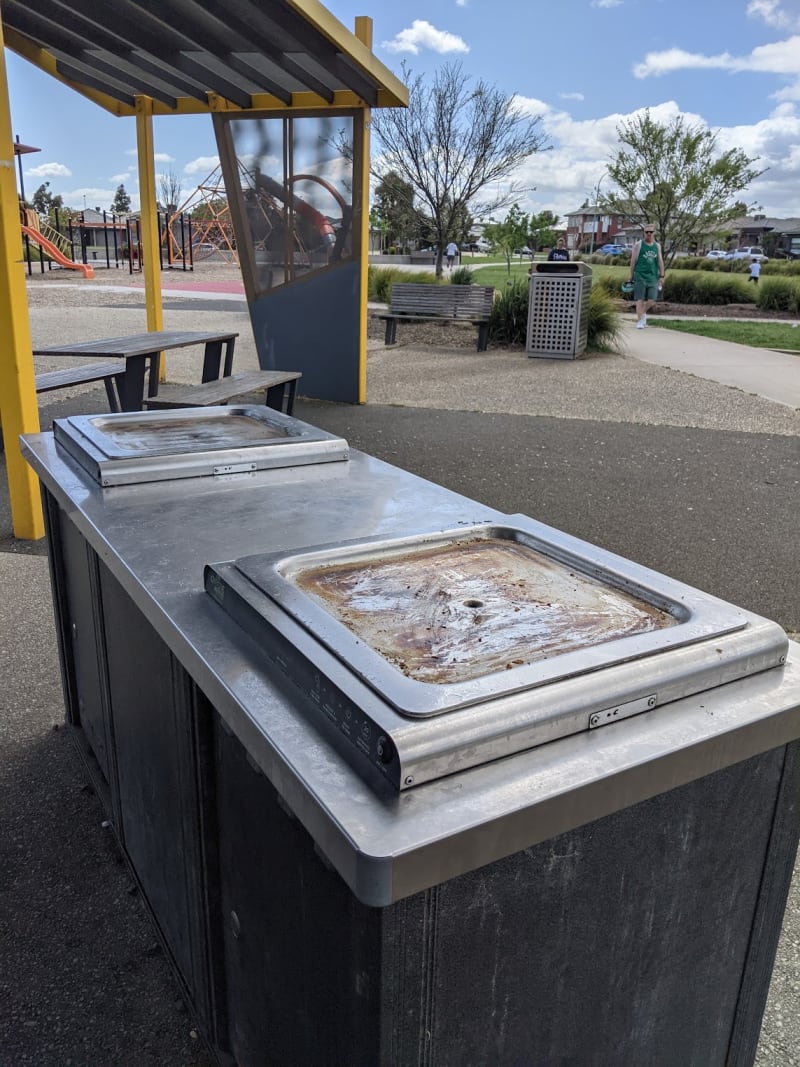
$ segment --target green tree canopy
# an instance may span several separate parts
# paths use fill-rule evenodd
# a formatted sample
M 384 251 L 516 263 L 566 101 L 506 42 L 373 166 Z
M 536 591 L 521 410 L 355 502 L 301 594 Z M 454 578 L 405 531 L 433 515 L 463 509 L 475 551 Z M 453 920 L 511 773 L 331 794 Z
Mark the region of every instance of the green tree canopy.
M 531 215 L 529 227 L 529 237 L 528 241 L 535 252 L 544 247 L 553 247 L 558 237 L 554 229 L 558 226 L 559 216 L 548 210 L 545 210 L 536 215 Z
M 117 187 L 113 201 L 110 207 L 111 211 L 116 214 L 122 214 L 129 213 L 131 209 L 131 199 L 125 188 L 124 184 L 120 183 Z
M 43 182 L 34 192 L 30 201 L 35 210 L 41 215 L 51 215 L 54 211 L 63 208 L 63 199 L 61 195 L 53 195 L 50 191 L 50 182 Z
M 608 173 L 617 191 L 602 198 L 603 209 L 611 213 L 619 213 L 633 220 L 648 221 L 654 224 L 667 259 L 671 260 L 677 251 L 723 228 L 725 223 L 739 213 L 732 205 L 732 200 L 763 172 L 751 166 L 757 161 L 738 149 L 718 151 L 716 134 L 702 125 L 689 123 L 682 115 L 666 123 L 659 123 L 645 110 L 616 128 L 622 148 L 608 166 Z
M 412 80 L 410 70 L 403 69 L 404 80 L 409 84 L 409 107 L 374 110 L 371 122 L 374 145 L 373 171 L 380 180 L 393 173 L 413 188 L 416 212 L 428 219 L 438 249 L 436 271 L 441 275 L 443 250 L 449 241 L 461 239 L 470 213 L 479 218 L 511 203 L 521 189 L 507 178 L 527 157 L 546 146 L 538 129 L 539 119 L 527 116 L 513 100 L 480 79 L 473 84 L 459 64 L 448 64 L 436 71 L 429 86 L 421 75 Z
M 522 212 L 518 205 L 514 202 L 503 221 L 487 224 L 484 228 L 485 235 L 492 243 L 495 248 L 501 250 L 506 259 L 508 273 L 510 274 L 512 257 L 515 249 L 526 245 L 530 229 L 530 221 L 528 215 Z
M 412 185 L 401 178 L 399 174 L 389 170 L 383 177 L 376 187 L 374 197 L 374 211 L 376 220 L 381 220 L 385 225 L 385 235 L 388 243 L 404 246 L 419 236 L 419 219 L 414 206 L 414 190 Z

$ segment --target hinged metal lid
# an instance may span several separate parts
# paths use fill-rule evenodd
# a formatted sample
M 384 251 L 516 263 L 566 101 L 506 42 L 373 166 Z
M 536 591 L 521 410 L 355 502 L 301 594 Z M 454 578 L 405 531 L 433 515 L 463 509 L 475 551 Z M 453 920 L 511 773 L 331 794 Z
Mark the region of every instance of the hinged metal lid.
M 344 460 L 348 458 L 348 445 L 345 440 L 268 407 L 256 405 L 231 405 L 154 411 L 72 416 L 54 420 L 54 434 L 57 444 L 71 455 L 103 486 L 137 483 Z
M 335 722 L 350 701 L 395 745 L 406 780 L 409 760 L 414 763 L 413 780 L 420 781 L 418 763 L 438 758 L 451 771 L 590 727 L 590 714 L 629 705 L 638 712 L 780 663 L 788 642 L 780 627 L 698 591 L 518 515 L 506 521 L 391 540 L 376 538 L 352 544 L 328 545 L 292 554 L 262 554 L 210 568 L 206 588 L 275 659 L 286 661 L 287 640 L 300 650 L 309 667 L 286 671 Z M 327 694 L 321 675 L 335 683 L 336 695 Z

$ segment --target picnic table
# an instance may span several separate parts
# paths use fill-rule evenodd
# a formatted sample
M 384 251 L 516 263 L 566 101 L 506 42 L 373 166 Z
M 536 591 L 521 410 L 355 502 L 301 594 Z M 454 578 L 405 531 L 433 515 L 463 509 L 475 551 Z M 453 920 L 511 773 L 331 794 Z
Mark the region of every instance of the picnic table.
M 235 340 L 239 333 L 163 330 L 34 349 L 34 356 L 80 357 L 125 360 L 124 374 L 120 372 L 116 380 L 119 404 L 121 411 L 143 410 L 145 378 L 148 374 L 148 397 L 156 396 L 158 391 L 160 352 L 195 345 L 204 345 L 201 382 L 205 383 L 231 374 L 232 370 Z M 50 373 L 59 376 L 59 384 L 49 388 L 69 386 L 87 380 L 87 365 Z

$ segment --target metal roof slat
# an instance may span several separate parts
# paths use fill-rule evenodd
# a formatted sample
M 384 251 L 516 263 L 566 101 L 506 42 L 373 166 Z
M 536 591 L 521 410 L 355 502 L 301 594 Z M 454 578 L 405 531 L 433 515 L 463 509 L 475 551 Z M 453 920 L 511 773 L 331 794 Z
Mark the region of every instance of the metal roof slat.
M 132 108 L 136 107 L 134 95 L 124 94 L 117 89 L 110 88 L 109 83 L 100 80 L 74 66 L 74 62 L 57 60 L 56 65 L 58 71 L 64 78 L 108 95 Z
M 251 94 L 206 66 L 203 60 L 209 54 L 205 52 L 180 52 L 176 58 L 176 64 L 180 70 L 190 76 L 200 75 L 204 83 L 208 84 L 208 91 L 213 92 L 242 108 L 247 109 L 252 106 L 252 99 Z
M 107 58 L 94 52 L 84 52 L 81 56 L 75 57 L 73 61 L 83 68 L 87 67 L 90 73 L 95 70 L 105 74 L 113 80 L 118 80 L 121 84 L 130 86 L 136 95 L 148 95 L 155 99 L 159 100 L 171 109 L 177 108 L 177 97 L 165 86 L 144 77 L 140 66 L 131 70 L 123 57 L 111 56 Z
M 228 61 L 239 73 L 250 78 L 255 84 L 259 85 L 259 92 L 267 91 L 288 106 L 292 101 L 292 90 L 285 85 L 280 84 L 258 67 L 248 56 L 252 55 L 256 59 L 261 58 L 259 53 L 235 53 L 227 57 Z

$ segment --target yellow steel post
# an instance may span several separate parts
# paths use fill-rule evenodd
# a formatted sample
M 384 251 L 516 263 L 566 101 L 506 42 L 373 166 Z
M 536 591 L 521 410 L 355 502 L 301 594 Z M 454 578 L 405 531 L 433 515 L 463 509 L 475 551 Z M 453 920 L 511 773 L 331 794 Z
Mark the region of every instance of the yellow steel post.
M 35 540 L 45 535 L 38 480 L 20 453 L 18 439 L 19 433 L 35 433 L 40 431 L 22 250 L 19 202 L 17 193 L 7 75 L 2 24 L 0 19 L 0 410 L 4 440 L 13 533 L 18 538 Z
M 367 343 L 369 236 L 370 168 L 370 140 L 369 133 L 370 109 L 364 106 L 358 114 L 362 129 L 362 136 L 353 138 L 356 151 L 354 159 L 354 168 L 361 166 L 361 204 L 360 251 L 359 343 L 358 401 L 365 404 L 367 396 Z M 373 26 L 372 19 L 366 16 L 356 16 L 354 32 L 358 40 L 371 50 Z M 356 148 L 360 142 L 361 148 L 360 159 Z
M 142 245 L 142 266 L 145 285 L 146 318 L 148 331 L 157 331 L 163 329 L 163 310 L 160 281 L 159 239 L 155 179 L 153 133 L 153 101 L 150 97 L 136 96 L 136 120 L 140 202 L 140 221 Z M 160 380 L 164 381 L 166 370 L 163 352 L 160 361 Z

